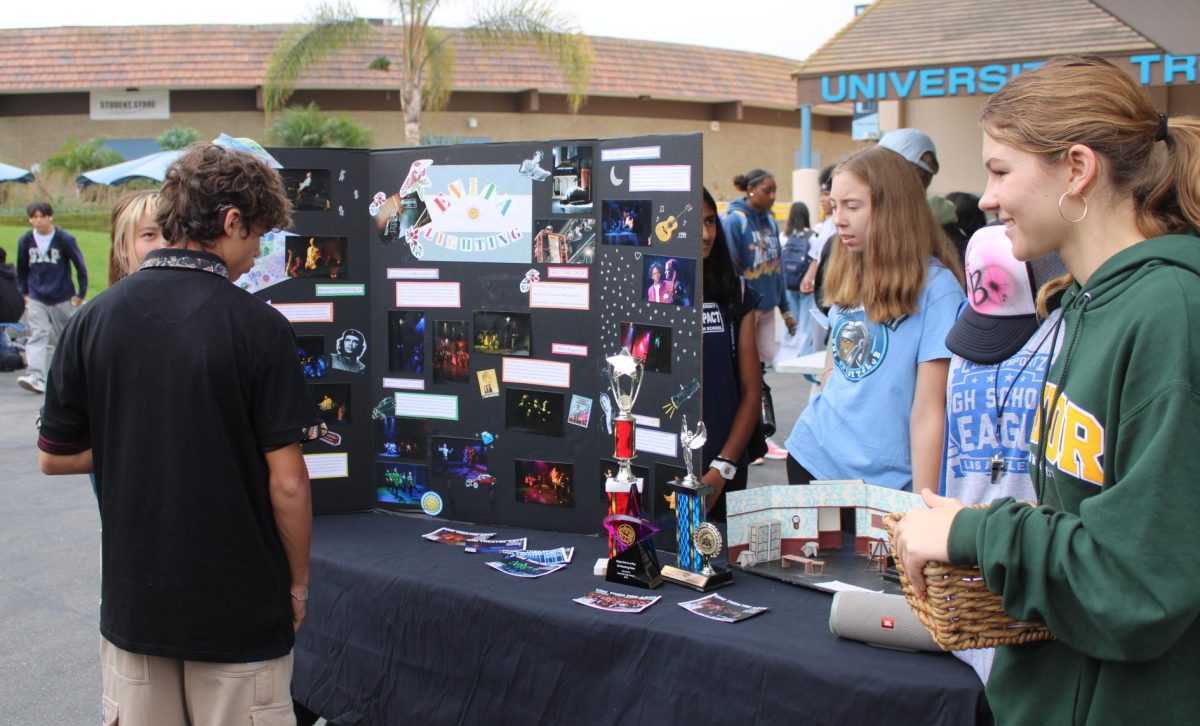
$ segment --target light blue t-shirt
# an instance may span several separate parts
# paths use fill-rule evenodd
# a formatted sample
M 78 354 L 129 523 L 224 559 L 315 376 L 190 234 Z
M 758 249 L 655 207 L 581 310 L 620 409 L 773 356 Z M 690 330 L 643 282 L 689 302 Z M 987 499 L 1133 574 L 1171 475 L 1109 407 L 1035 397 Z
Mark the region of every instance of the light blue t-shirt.
M 911 315 L 879 323 L 870 321 L 860 305 L 849 310 L 834 306 L 830 311 L 834 368 L 822 393 L 803 412 L 785 443 L 789 454 L 818 479 L 862 479 L 871 484 L 897 489 L 912 488 L 909 424 L 919 363 L 952 357 L 944 342 L 965 294 L 953 274 L 938 261 L 931 261 L 926 284 L 919 297 L 917 310 Z

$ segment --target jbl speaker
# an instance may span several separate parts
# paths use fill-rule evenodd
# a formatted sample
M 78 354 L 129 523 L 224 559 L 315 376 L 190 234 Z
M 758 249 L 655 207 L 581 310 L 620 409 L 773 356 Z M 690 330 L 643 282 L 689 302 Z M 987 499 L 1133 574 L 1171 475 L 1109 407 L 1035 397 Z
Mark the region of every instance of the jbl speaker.
M 921 624 L 907 603 L 903 596 L 861 591 L 843 591 L 835 593 L 832 603 L 829 622 L 832 633 L 840 637 L 860 641 L 874 646 L 901 650 L 943 652 Z

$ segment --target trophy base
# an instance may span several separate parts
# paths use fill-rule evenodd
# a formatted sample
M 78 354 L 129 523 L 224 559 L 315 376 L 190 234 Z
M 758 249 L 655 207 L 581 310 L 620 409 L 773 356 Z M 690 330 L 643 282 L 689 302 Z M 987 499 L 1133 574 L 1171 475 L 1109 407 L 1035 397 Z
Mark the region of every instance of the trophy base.
M 661 576 L 665 581 L 684 586 L 702 592 L 707 592 L 731 584 L 733 580 L 732 572 L 725 568 L 713 567 L 714 573 L 710 575 L 692 572 L 670 565 L 662 567 Z
M 609 582 L 634 586 L 646 589 L 655 589 L 662 585 L 663 581 L 655 552 L 646 542 L 638 542 L 631 547 L 609 559 L 604 578 Z

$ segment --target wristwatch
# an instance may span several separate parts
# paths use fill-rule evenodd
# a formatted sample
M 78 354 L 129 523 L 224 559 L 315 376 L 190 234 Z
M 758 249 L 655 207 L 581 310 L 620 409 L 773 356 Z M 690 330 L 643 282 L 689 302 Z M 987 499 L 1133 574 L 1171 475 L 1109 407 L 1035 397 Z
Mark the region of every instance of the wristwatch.
M 726 459 L 717 456 L 710 464 L 710 468 L 717 470 L 723 479 L 728 481 L 733 479 L 737 473 L 737 468 L 734 463 Z

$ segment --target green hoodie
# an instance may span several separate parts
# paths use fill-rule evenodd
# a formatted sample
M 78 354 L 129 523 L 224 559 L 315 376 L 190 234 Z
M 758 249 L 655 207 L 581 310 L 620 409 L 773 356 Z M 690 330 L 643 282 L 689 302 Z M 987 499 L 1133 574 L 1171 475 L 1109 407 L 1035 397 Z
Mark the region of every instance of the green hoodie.
M 1200 266 L 1200 237 L 1169 236 L 1150 239 L 1118 253 L 1102 264 L 1082 289 L 1074 285 L 1065 294 L 1061 352 L 1047 377 L 1042 399 L 1051 413 L 1047 447 L 1040 446 L 1039 424 L 1035 422 L 1031 460 L 1041 505 L 1036 508 L 1004 498 L 986 509 L 962 510 L 954 520 L 948 544 L 952 563 L 979 563 L 989 589 L 1002 595 L 1006 612 L 1019 619 L 1046 623 L 1057 641 L 998 648 L 986 693 L 999 724 L 1176 724 L 1200 722 Z

